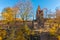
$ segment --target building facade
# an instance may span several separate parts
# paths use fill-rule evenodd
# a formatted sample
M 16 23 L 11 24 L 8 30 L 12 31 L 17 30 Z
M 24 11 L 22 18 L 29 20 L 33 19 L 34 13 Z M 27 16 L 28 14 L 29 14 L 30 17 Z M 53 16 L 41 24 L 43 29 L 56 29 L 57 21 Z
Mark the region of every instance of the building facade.
M 41 26 L 41 28 L 44 27 L 44 19 L 43 14 L 43 10 L 40 9 L 40 6 L 38 6 L 36 13 L 36 21 L 39 29 Z

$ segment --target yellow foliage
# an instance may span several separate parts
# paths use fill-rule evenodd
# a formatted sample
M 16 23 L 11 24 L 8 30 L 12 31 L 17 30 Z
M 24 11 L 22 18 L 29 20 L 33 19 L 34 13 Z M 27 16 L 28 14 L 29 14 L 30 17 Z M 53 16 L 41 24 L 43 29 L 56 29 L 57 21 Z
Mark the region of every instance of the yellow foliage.
M 12 13 L 14 13 L 12 9 L 13 8 L 7 8 L 3 11 L 2 15 L 4 19 L 8 21 L 12 21 L 14 17 L 14 14 Z
M 6 35 L 6 31 L 4 30 L 3 29 L 2 34 L 5 36 Z
M 60 40 L 60 36 L 56 36 L 58 37 L 58 40 Z
M 35 33 L 36 32 L 32 31 L 31 34 L 34 35 Z
M 6 30 L 0 30 L 0 39 L 2 40 L 2 38 L 5 38 L 7 33 Z
M 8 13 L 10 14 L 6 13 L 4 13 L 3 16 L 7 21 L 12 21 L 13 19 L 13 18 L 12 14 Z
M 2 40 L 2 37 L 0 37 L 0 40 Z
M 52 29 L 51 27 L 49 31 L 53 36 L 56 32 L 56 27 L 52 27 Z
M 53 34 L 55 33 L 55 30 L 51 29 L 50 28 L 50 33 Z
M 27 35 L 30 35 L 31 34 L 31 30 L 29 29 L 27 25 L 25 25 L 25 33 L 26 31 Z

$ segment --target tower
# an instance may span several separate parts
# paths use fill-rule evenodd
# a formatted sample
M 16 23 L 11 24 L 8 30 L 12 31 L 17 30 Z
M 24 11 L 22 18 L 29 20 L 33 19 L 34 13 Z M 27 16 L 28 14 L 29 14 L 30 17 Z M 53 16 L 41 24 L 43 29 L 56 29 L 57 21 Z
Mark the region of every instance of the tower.
M 39 27 L 43 27 L 44 23 L 43 19 L 44 21 L 43 14 L 43 10 L 40 9 L 40 7 L 39 5 L 36 13 L 36 20 L 38 24 Z

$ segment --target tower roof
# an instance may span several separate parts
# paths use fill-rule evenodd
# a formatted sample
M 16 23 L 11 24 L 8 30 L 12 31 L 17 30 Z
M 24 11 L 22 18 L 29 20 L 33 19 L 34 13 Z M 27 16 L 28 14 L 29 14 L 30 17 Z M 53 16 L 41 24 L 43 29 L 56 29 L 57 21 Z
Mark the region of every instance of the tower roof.
M 38 6 L 38 10 L 41 10 L 40 7 L 41 6 Z

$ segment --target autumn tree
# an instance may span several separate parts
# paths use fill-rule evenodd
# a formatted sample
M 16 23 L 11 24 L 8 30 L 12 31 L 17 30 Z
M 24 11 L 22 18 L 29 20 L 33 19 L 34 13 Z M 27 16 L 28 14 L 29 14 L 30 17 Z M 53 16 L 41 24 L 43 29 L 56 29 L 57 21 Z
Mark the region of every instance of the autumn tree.
M 14 39 L 14 36 L 15 36 L 15 31 L 16 31 L 16 28 L 15 28 L 16 26 L 15 25 L 16 25 L 14 21 L 16 19 L 17 8 L 15 7 L 14 8 L 10 8 L 10 7 L 6 8 L 2 11 L 2 17 L 3 17 L 3 20 L 6 20 L 6 23 L 8 23 L 7 25 L 8 25 L 8 30 L 10 30 L 11 33 L 11 35 L 9 36 L 9 39 L 13 38 Z M 11 26 L 12 28 L 10 28 Z M 11 35 L 13 35 L 11 36 Z M 12 24 L 12 25 L 11 24 Z M 15 24 L 15 25 L 14 24 Z M 13 26 L 13 27 L 12 26 Z
M 14 13 L 12 9 L 13 8 L 7 7 L 9 8 L 5 8 L 2 12 L 3 21 L 4 20 L 9 21 L 7 22 L 14 20 L 14 14 L 12 13 Z
M 23 2 L 23 1 L 19 1 L 15 7 L 11 8 L 10 7 L 6 8 L 2 11 L 2 16 L 4 20 L 6 20 L 6 22 L 11 22 L 12 21 L 13 22 L 16 19 L 16 13 L 19 13 L 18 16 L 20 15 L 21 18 L 23 19 L 23 21 L 25 20 L 26 21 L 31 17 L 31 12 L 32 12 L 32 5 L 31 2 L 26 0 L 26 1 Z M 15 40 L 20 40 L 21 39 L 21 40 L 25 40 L 24 34 L 25 36 L 30 35 L 31 32 L 27 25 L 23 25 L 24 27 L 21 26 L 18 26 L 19 30 L 17 28 L 15 28 L 17 26 L 11 23 L 12 24 L 12 26 L 10 30 L 8 29 L 12 33 L 10 33 L 10 36 L 6 40 L 14 40 L 15 39 Z M 15 35 L 15 32 L 17 31 L 17 34 Z M 23 31 L 21 31 L 21 28 L 23 29 Z M 14 38 L 16 36 L 16 38 Z M 18 31 L 20 31 L 18 32 Z M 26 32 L 24 33 L 24 32 Z M 17 11 L 18 11 L 18 12 Z M 20 27 L 20 28 L 19 28 Z M 18 31 L 17 31 L 18 30 Z M 25 34 L 26 34 L 26 35 Z

